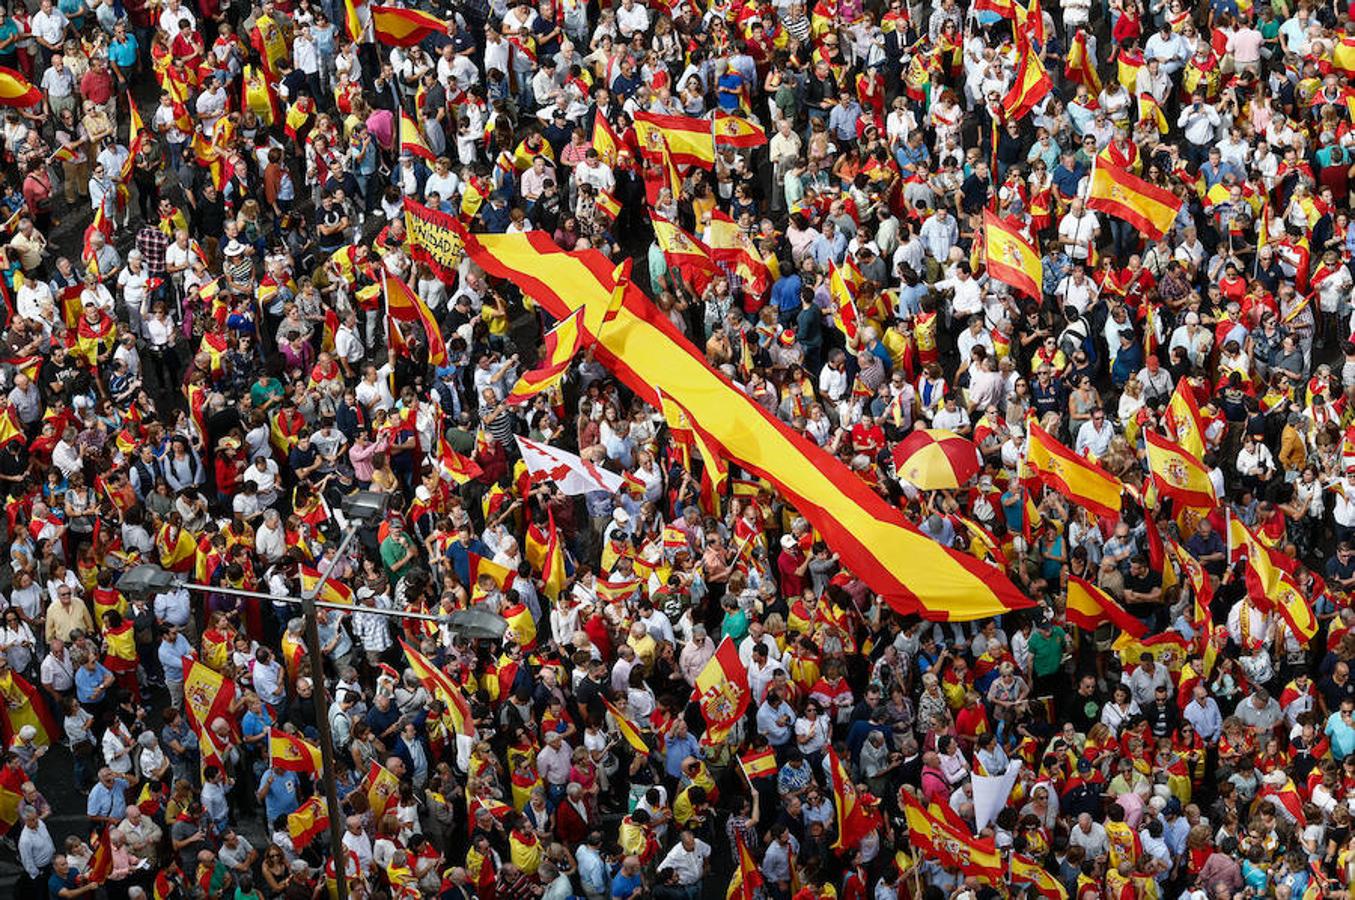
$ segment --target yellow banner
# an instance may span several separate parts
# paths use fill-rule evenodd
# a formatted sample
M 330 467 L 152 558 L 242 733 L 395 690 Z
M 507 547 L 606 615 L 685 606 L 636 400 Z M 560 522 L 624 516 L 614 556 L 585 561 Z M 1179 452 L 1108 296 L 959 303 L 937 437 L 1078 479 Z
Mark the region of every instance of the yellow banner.
M 406 198 L 405 204 L 407 237 L 410 254 L 414 259 L 427 263 L 439 277 L 449 279 L 454 277 L 464 254 L 464 244 L 452 224 L 455 220 L 450 216 Z

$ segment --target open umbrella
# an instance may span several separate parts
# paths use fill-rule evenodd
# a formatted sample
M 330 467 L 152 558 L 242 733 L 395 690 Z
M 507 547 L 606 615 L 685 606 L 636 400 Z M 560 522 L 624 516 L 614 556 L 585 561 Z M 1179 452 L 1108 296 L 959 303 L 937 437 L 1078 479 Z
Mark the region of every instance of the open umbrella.
M 450 615 L 448 624 L 452 631 L 469 639 L 478 639 L 501 640 L 509 625 L 503 616 L 486 609 L 469 608 L 456 611 Z
M 940 429 L 914 431 L 894 448 L 892 456 L 897 476 L 921 490 L 957 489 L 980 472 L 983 460 L 973 442 L 949 430 Z

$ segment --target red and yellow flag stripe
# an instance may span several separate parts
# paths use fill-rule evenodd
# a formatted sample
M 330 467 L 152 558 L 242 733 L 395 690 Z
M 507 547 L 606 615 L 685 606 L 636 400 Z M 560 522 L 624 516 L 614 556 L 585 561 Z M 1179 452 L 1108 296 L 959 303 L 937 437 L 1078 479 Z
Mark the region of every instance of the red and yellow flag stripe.
M 901 514 L 834 458 L 750 400 L 710 368 L 702 355 L 634 284 L 627 284 L 623 303 L 610 323 L 595 336 L 597 357 L 650 404 L 657 404 L 659 387 L 681 403 L 733 462 L 775 485 L 841 556 L 843 563 L 897 610 L 937 619 L 970 620 L 1034 605 L 1008 579 L 995 577 L 992 568 L 971 556 L 943 547 L 919 533 Z M 599 251 L 565 254 L 545 233 L 470 236 L 462 230 L 461 238 L 471 258 L 492 276 L 512 280 L 553 315 L 562 317 L 580 306 L 604 308 L 610 303 L 615 283 L 612 264 Z M 928 572 L 927 579 L 903 578 L 896 563 L 902 558 L 916 564 L 909 569 Z

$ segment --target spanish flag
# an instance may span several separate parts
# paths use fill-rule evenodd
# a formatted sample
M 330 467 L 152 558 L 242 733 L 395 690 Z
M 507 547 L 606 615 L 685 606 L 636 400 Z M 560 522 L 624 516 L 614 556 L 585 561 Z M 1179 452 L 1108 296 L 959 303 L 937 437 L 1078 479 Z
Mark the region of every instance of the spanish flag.
M 989 210 L 984 209 L 984 239 L 987 271 L 991 277 L 1030 297 L 1038 298 L 1043 297 L 1041 283 L 1043 270 L 1038 251 L 1017 232 Z
M 344 0 L 344 23 L 346 32 L 350 40 L 356 43 L 360 43 L 362 38 L 363 26 L 355 5 L 355 0 Z
M 1117 653 L 1127 673 L 1136 668 L 1143 653 L 1147 653 L 1153 656 L 1156 663 L 1164 665 L 1172 674 L 1179 673 L 1191 649 L 1191 643 L 1177 631 L 1171 630 L 1140 640 L 1127 632 L 1120 634 L 1112 645 L 1112 650 Z
M 456 452 L 446 438 L 445 433 L 439 432 L 438 439 L 438 448 L 437 465 L 440 476 L 445 480 L 449 480 L 458 485 L 465 484 L 482 474 L 481 468 L 472 460 Z
M 1268 598 L 1288 626 L 1299 639 L 1301 644 L 1307 644 L 1316 634 L 1319 628 L 1311 603 L 1303 595 L 1290 575 L 1284 574 L 1278 580 L 1278 585 L 1271 593 Z
M 728 477 L 728 467 L 710 435 L 704 432 L 685 408 L 666 392 L 658 390 L 659 409 L 669 429 L 670 435 L 675 444 L 683 450 L 686 468 L 692 468 L 691 451 L 695 451 L 700 455 L 705 471 L 710 473 L 714 489 L 718 493 Z
M 903 516 L 837 460 L 753 402 L 710 367 L 704 357 L 635 285 L 629 282 L 614 321 L 597 332 L 585 320 L 597 357 L 648 403 L 655 405 L 660 387 L 686 408 L 732 462 L 774 485 L 839 555 L 846 566 L 900 613 L 954 620 L 969 620 L 1033 606 L 1033 602 L 1007 579 L 994 577 L 993 568 L 965 553 L 944 548 L 917 532 Z M 565 254 L 545 233 L 474 235 L 457 226 L 467 254 L 492 277 L 508 279 L 522 286 L 550 314 L 560 319 L 579 306 L 605 308 L 617 287 L 614 264 L 598 251 Z M 926 580 L 899 577 L 898 559 L 908 559 L 930 575 Z
M 400 114 L 400 139 L 402 151 L 407 151 L 430 161 L 434 160 L 434 154 L 428 146 L 423 136 L 421 126 L 409 115 L 402 110 Z
M 7 746 L 13 743 L 19 731 L 26 725 L 32 725 L 38 732 L 33 742 L 38 746 L 48 746 L 61 737 L 54 718 L 37 688 L 24 678 L 7 668 L 0 676 L 0 696 L 4 703 L 3 716 L 0 716 L 0 735 Z
M 675 200 L 682 196 L 683 180 L 670 152 L 667 142 L 663 140 L 658 161 L 644 170 L 644 179 L 647 202 L 654 205 L 658 203 L 662 191 L 666 186 Z
M 2 414 L 0 412 L 0 448 L 15 440 L 26 441 L 26 436 L 18 419 L 15 409 L 11 406 L 7 406 Z
M 840 269 L 830 259 L 829 270 L 829 294 L 832 301 L 835 323 L 846 339 L 848 348 L 855 348 L 859 340 L 860 320 L 854 292 L 844 278 Z
M 269 745 L 270 763 L 286 770 L 303 773 L 321 773 L 324 769 L 320 747 L 296 735 L 289 734 L 276 728 L 269 728 Z
M 337 312 L 332 308 L 326 308 L 323 324 L 320 348 L 322 352 L 333 352 L 335 348 L 336 335 L 340 322 Z
M 1218 501 L 1208 472 L 1198 460 L 1175 443 L 1151 430 L 1143 430 L 1148 463 L 1154 482 L 1163 495 L 1193 507 L 1214 507 Z
M 323 797 L 313 796 L 300 805 L 297 810 L 287 815 L 287 830 L 296 851 L 301 852 L 317 837 L 323 834 L 330 826 L 326 802 Z
M 1355 76 L 1355 35 L 1343 34 L 1337 41 L 1332 52 L 1332 69 L 1348 77 Z
M 1099 516 L 1117 516 L 1120 510 L 1123 486 L 1119 480 L 1060 443 L 1032 420 L 1028 429 L 1027 462 L 1043 483 Z
M 564 555 L 558 531 L 553 519 L 553 514 L 548 513 L 547 526 L 544 532 L 535 524 L 530 525 L 527 534 L 527 559 L 540 572 L 545 594 L 553 601 L 557 599 L 564 587 L 567 576 Z
M 183 527 L 167 523 L 158 530 L 155 544 L 160 556 L 160 565 L 169 571 L 178 573 L 190 571 L 196 559 L 197 551 L 197 544 L 192 535 Z
M 104 666 L 116 673 L 136 672 L 138 664 L 138 655 L 136 647 L 134 624 L 129 620 L 124 620 L 117 628 L 106 630 L 103 635 L 105 650 Z
M 1070 42 L 1066 58 L 1065 77 L 1074 82 L 1086 85 L 1094 98 L 1100 94 L 1102 87 L 1095 60 L 1088 51 L 1086 31 L 1079 28 Z
M 16 71 L 5 67 L 0 67 L 0 106 L 19 108 L 26 108 L 34 105 L 41 101 L 43 96 L 41 90 L 27 81 L 23 75 Z
M 87 884 L 102 884 L 107 881 L 113 870 L 113 863 L 112 850 L 109 834 L 109 827 L 105 822 L 97 839 L 91 840 L 92 852 L 86 872 L 83 874 L 82 881 Z
M 415 323 L 420 326 L 426 337 L 429 364 L 435 366 L 446 366 L 449 357 L 438 323 L 426 305 L 400 278 L 383 273 L 382 280 L 384 287 L 388 316 L 399 323 Z
M 765 882 L 756 862 L 744 843 L 741 833 L 735 832 L 738 863 L 726 894 L 726 900 L 754 900 L 759 894 L 758 890 Z
M 830 779 L 838 827 L 836 839 L 831 848 L 837 850 L 854 846 L 884 822 L 875 799 L 868 794 L 863 796 L 858 792 L 855 784 L 833 747 L 829 745 L 827 749 Z
M 923 806 L 922 802 L 909 791 L 900 791 L 899 797 L 908 825 L 908 841 L 913 848 L 930 855 L 944 866 L 960 870 L 965 875 L 978 877 L 997 884 L 1005 871 L 1003 858 L 996 848 L 992 838 L 982 839 L 974 837 L 967 830 L 954 825 L 939 813 L 935 814 Z
M 1202 416 L 1188 378 L 1183 378 L 1177 381 L 1173 394 L 1169 401 L 1164 414 L 1166 424 L 1180 449 L 1188 453 L 1198 460 L 1203 458 L 1205 447 L 1205 435 Z
M 1293 558 L 1267 547 L 1237 517 L 1229 517 L 1228 524 L 1229 563 L 1245 558 L 1247 565 L 1247 584 L 1251 597 L 1267 605 L 1270 597 L 1276 593 L 1283 577 L 1292 574 L 1297 564 Z
M 764 129 L 741 116 L 717 110 L 715 117 L 714 135 L 716 146 L 730 146 L 743 149 L 753 148 L 766 144 L 768 140 Z
M 634 114 L 634 126 L 642 155 L 654 162 L 661 161 L 665 141 L 676 164 L 707 169 L 713 168 L 715 159 L 715 143 L 711 120 L 703 118 L 662 115 L 641 111 Z
M 952 514 L 952 522 L 961 526 L 968 535 L 970 553 L 980 559 L 988 559 L 1004 569 L 1009 562 L 998 540 L 994 534 L 978 522 L 964 515 Z
M 372 761 L 361 785 L 368 798 L 370 808 L 378 822 L 398 804 L 400 783 L 396 776 L 379 763 Z
M 388 46 L 397 47 L 410 47 L 418 44 L 434 33 L 447 33 L 447 23 L 433 15 L 415 9 L 373 5 L 371 11 L 373 30 L 377 41 Z
M 632 722 L 616 707 L 610 702 L 603 698 L 603 703 L 608 713 L 610 713 L 618 729 L 627 742 L 637 753 L 646 754 L 651 753 L 651 748 L 647 745 L 638 727 Z
M 1138 95 L 1138 118 L 1140 122 L 1147 120 L 1153 121 L 1158 130 L 1159 134 L 1166 134 L 1169 130 L 1169 124 L 1160 104 L 1150 93 L 1145 92 Z
M 13 828 L 19 822 L 19 807 L 23 797 L 22 788 L 28 777 L 16 762 L 16 764 L 0 766 L 0 834 Z
M 1016 4 L 1019 24 L 1024 28 L 1028 28 L 1031 40 L 1042 49 L 1048 44 L 1048 36 L 1040 0 L 1030 0 L 1023 17 L 1020 4 Z
M 744 282 L 746 292 L 754 296 L 762 296 L 772 283 L 769 270 L 763 256 L 747 233 L 727 214 L 717 209 L 713 209 L 706 233 L 707 243 L 711 250 L 713 259 L 731 264 Z
M 475 553 L 467 551 L 469 576 L 473 593 L 482 577 L 488 577 L 501 590 L 506 590 L 510 588 L 516 578 L 516 573 L 510 569 Z
M 778 767 L 774 751 L 769 747 L 760 751 L 751 751 L 742 755 L 739 759 L 740 766 L 750 784 L 756 779 L 777 774 Z
M 597 207 L 605 213 L 610 221 L 614 223 L 619 216 L 622 209 L 622 205 L 620 201 L 611 191 L 604 189 L 598 191 L 595 197 L 595 203 Z
M 544 350 L 537 367 L 522 374 L 505 399 L 508 404 L 524 403 L 536 395 L 560 385 L 568 373 L 575 357 L 585 344 L 583 326 L 584 309 L 580 308 L 562 320 L 544 336 Z
M 597 152 L 600 159 L 609 166 L 615 166 L 618 158 L 619 151 L 623 145 L 621 141 L 604 115 L 595 115 L 592 139 L 592 146 Z
M 1092 171 L 1087 207 L 1116 217 L 1128 222 L 1153 240 L 1160 239 L 1172 225 L 1184 202 L 1176 195 L 1124 170 L 1099 161 Z
M 669 267 L 681 273 L 684 278 L 698 293 L 703 290 L 718 270 L 711 256 L 710 248 L 675 224 L 651 210 L 651 218 L 657 242 Z
M 1052 79 L 1041 62 L 1039 56 L 1024 31 L 1017 30 L 1017 45 L 1020 58 L 1014 83 L 1002 100 L 1003 115 L 1009 120 L 1021 120 L 1053 89 Z
M 1047 900 L 1067 900 L 1067 892 L 1062 883 L 1048 871 L 1036 862 L 1018 853 L 1012 853 L 1009 858 L 1011 878 L 1014 883 L 1028 883 L 1034 886 L 1037 893 Z
M 1101 623 L 1109 622 L 1135 637 L 1141 638 L 1148 632 L 1143 623 L 1126 611 L 1120 604 L 1098 587 L 1081 578 L 1070 575 L 1068 580 L 1066 613 L 1068 621 L 1089 632 L 1094 631 Z
M 401 646 L 411 669 L 424 687 L 434 698 L 440 700 L 446 706 L 451 717 L 454 731 L 460 736 L 474 736 L 475 728 L 470 707 L 465 694 L 448 676 L 428 659 L 406 642 L 401 640 Z
M 534 649 L 536 645 L 537 627 L 531 612 L 523 603 L 518 603 L 512 606 L 504 608 L 501 614 L 506 621 L 517 644 L 524 650 Z
M 738 652 L 731 638 L 726 635 L 714 654 L 698 675 L 691 699 L 698 703 L 708 728 L 702 740 L 712 745 L 721 742 L 747 710 L 751 700 L 751 694 L 747 681 L 747 673 L 740 660 Z
M 198 352 L 207 355 L 209 360 L 209 367 L 214 379 L 224 374 L 224 356 L 229 348 L 228 338 L 223 334 L 212 332 L 205 332 L 201 340 Z
M 231 712 L 235 700 L 236 688 L 234 681 L 228 680 L 208 666 L 189 656 L 183 659 L 185 712 L 190 724 L 199 735 L 208 730 L 211 723 L 220 718 L 230 724 L 233 731 L 238 727 Z

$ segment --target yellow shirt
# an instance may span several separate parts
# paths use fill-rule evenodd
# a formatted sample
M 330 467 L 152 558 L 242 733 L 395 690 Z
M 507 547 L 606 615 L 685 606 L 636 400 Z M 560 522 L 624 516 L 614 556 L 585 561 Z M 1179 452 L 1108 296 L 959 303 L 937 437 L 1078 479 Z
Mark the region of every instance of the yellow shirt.
M 73 599 L 68 608 L 59 601 L 48 606 L 45 636 L 48 642 L 56 638 L 67 641 L 72 630 L 79 628 L 90 634 L 96 630 L 89 609 L 82 600 Z
M 534 876 L 539 868 L 543 856 L 542 841 L 538 838 L 529 844 L 519 839 L 518 834 L 514 833 L 510 835 L 510 855 L 512 863 L 517 866 L 528 876 Z
M 635 652 L 646 673 L 651 673 L 656 656 L 657 645 L 654 639 L 647 632 L 638 639 L 633 636 L 627 639 L 627 643 Z

